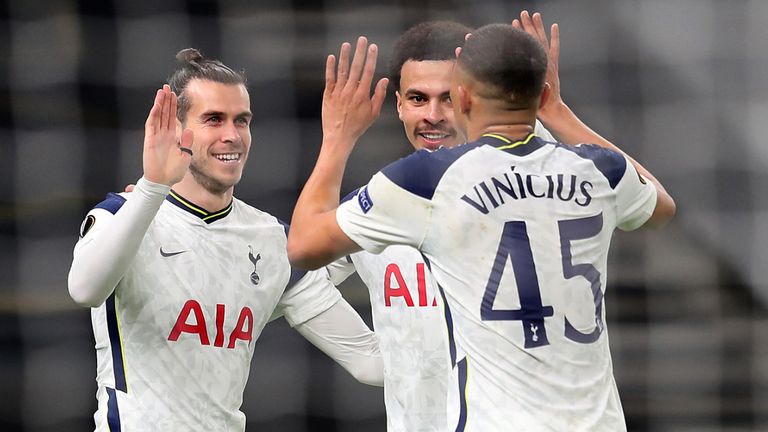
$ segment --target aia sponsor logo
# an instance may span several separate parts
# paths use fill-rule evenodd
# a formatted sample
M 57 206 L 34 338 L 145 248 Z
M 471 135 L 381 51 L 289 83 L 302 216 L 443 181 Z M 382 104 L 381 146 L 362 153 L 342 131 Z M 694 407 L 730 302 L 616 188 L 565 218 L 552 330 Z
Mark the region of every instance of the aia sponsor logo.
M 429 303 L 427 296 L 426 280 L 425 276 L 426 272 L 424 263 L 417 263 L 416 268 L 416 290 L 415 294 L 419 304 L 414 303 L 412 291 L 407 285 L 405 279 L 399 266 L 394 263 L 389 263 L 386 268 L 384 278 L 384 301 L 386 307 L 391 307 L 393 298 L 400 297 L 407 307 L 427 307 Z M 434 297 L 431 306 L 437 306 L 436 296 Z
M 213 346 L 223 348 L 226 340 L 226 348 L 234 349 L 238 340 L 245 342 L 247 347 L 252 341 L 254 322 L 253 313 L 248 306 L 241 308 L 235 326 L 231 330 L 224 328 L 226 309 L 225 304 L 216 304 L 214 320 L 215 326 Z M 207 322 L 203 309 L 198 301 L 191 299 L 184 304 L 168 337 L 168 341 L 178 341 L 182 334 L 197 335 L 201 345 L 211 346 Z

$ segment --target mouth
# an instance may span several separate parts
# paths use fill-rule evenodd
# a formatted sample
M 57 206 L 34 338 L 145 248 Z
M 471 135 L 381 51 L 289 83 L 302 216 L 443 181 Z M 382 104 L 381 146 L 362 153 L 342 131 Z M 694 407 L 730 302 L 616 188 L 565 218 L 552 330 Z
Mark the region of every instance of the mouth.
M 417 136 L 421 138 L 425 142 L 429 145 L 430 148 L 439 146 L 445 141 L 453 136 L 453 134 L 448 133 L 440 131 L 420 131 L 422 132 L 417 132 Z
M 239 162 L 243 154 L 238 152 L 234 152 L 232 153 L 217 153 L 213 154 L 213 157 L 222 162 L 227 163 L 234 163 Z

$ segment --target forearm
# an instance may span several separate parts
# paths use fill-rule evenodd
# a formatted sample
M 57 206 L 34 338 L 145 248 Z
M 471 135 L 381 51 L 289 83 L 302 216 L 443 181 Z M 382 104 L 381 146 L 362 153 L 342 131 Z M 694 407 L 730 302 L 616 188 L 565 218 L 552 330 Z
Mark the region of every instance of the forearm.
M 335 225 L 335 209 L 339 206 L 340 190 L 345 168 L 352 146 L 343 144 L 341 139 L 325 137 L 321 151 L 314 169 L 303 189 L 294 209 L 288 239 L 288 254 L 292 264 L 299 268 L 316 268 L 319 262 L 325 263 L 331 261 L 329 251 L 324 250 L 320 245 L 333 244 L 332 231 L 328 228 Z
M 383 386 L 384 367 L 376 335 L 365 324 L 357 313 L 347 302 L 342 299 L 329 309 L 313 318 L 294 327 L 300 334 L 339 364 L 360 382 L 370 385 Z
M 92 232 L 87 233 L 76 247 L 68 279 L 68 288 L 71 296 L 79 305 L 97 307 L 110 295 L 131 264 L 147 230 L 170 188 L 166 186 L 151 183 L 142 178 L 137 184 L 132 195 L 113 216 L 96 221 Z

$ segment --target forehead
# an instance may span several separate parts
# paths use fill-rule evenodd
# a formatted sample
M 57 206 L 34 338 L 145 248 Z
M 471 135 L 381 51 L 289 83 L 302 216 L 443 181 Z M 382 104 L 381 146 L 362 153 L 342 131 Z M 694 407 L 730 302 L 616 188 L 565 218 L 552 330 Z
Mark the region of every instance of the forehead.
M 452 70 L 455 63 L 455 60 L 443 60 L 439 61 L 429 60 L 424 61 L 408 60 L 403 65 L 401 69 L 400 90 L 404 93 L 410 91 L 417 91 L 428 94 L 446 92 L 450 87 Z
M 240 84 L 224 84 L 206 80 L 194 79 L 189 82 L 184 92 L 190 102 L 190 113 L 200 113 L 210 111 L 214 111 L 226 113 L 239 113 L 250 110 L 250 101 L 248 92 L 244 85 Z

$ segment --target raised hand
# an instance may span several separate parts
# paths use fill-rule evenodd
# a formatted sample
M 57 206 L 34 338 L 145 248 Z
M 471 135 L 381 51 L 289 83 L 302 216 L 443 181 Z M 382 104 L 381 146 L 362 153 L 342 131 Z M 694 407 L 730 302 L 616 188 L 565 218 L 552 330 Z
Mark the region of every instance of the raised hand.
M 170 91 L 170 87 L 166 84 L 157 93 L 145 125 L 145 133 L 143 155 L 143 161 L 144 177 L 150 181 L 171 186 L 181 181 L 188 169 L 192 155 L 191 147 L 193 138 L 191 130 L 187 129 L 182 132 L 180 143 L 177 138 L 176 125 L 177 95 Z
M 553 112 L 563 103 L 560 90 L 559 69 L 559 60 L 560 44 L 559 27 L 557 23 L 552 24 L 550 29 L 551 39 L 551 43 L 548 39 L 541 14 L 537 12 L 531 16 L 528 11 L 521 11 L 519 20 L 515 18 L 512 23 L 513 27 L 524 30 L 538 40 L 544 48 L 547 53 L 548 59 L 548 65 L 545 80 L 549 83 L 551 92 L 550 96 L 547 102 L 539 108 L 538 115 L 546 124 L 549 116 L 555 115 Z
M 375 72 L 378 49 L 375 44 L 368 44 L 367 38 L 360 36 L 357 41 L 354 56 L 350 65 L 349 61 L 351 46 L 348 42 L 342 43 L 337 63 L 335 55 L 329 55 L 326 62 L 325 81 L 326 82 L 322 106 L 322 119 L 324 142 L 342 142 L 354 145 L 355 142 L 379 116 L 386 93 L 387 79 L 383 78 L 378 81 L 371 97 L 371 86 Z

